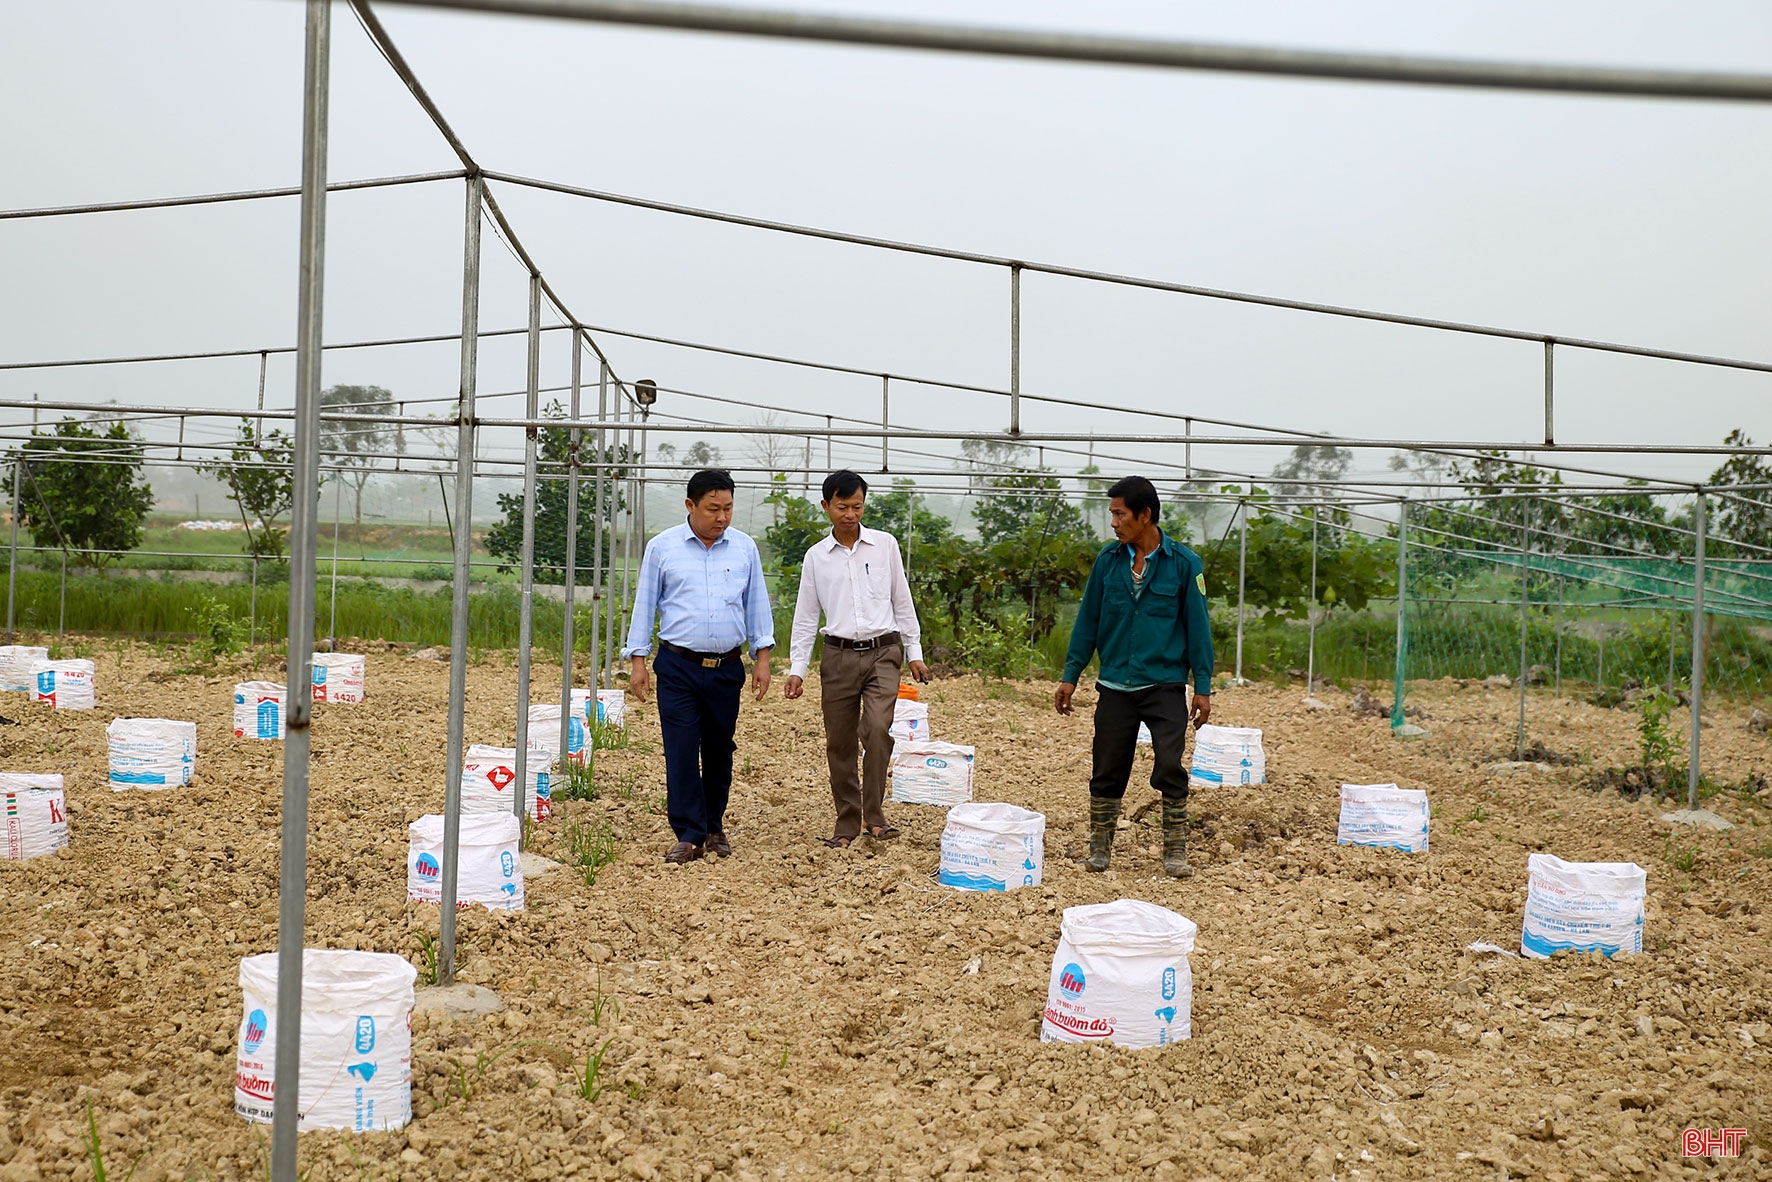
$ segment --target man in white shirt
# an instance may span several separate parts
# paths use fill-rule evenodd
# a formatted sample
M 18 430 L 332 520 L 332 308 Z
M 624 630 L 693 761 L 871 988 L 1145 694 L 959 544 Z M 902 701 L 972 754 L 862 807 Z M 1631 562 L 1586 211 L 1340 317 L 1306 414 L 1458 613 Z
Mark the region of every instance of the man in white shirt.
M 792 631 L 790 672 L 784 694 L 789 700 L 801 697 L 822 611 L 825 643 L 819 674 L 832 793 L 837 815 L 835 833 L 825 844 L 846 849 L 864 830 L 878 841 L 899 836 L 882 814 L 892 743 L 890 736 L 902 667 L 907 657 L 914 677 L 926 683 L 930 675 L 921 658 L 920 630 L 897 540 L 891 534 L 861 527 L 868 485 L 858 473 L 843 469 L 825 478 L 821 505 L 832 524 L 831 534 L 812 546 L 805 555 Z M 857 773 L 857 739 L 865 750 L 860 777 Z

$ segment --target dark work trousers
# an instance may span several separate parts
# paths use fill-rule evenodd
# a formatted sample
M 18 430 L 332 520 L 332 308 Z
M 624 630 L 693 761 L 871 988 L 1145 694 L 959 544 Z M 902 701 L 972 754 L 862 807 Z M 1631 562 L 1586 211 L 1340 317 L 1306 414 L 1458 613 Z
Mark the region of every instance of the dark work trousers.
M 736 658 L 712 670 L 661 646 L 654 665 L 658 709 L 666 764 L 668 818 L 678 840 L 702 846 L 710 832 L 724 832 L 724 816 L 729 799 L 733 767 L 734 735 L 745 677 L 745 662 Z
M 1097 686 L 1098 700 L 1094 715 L 1093 771 L 1090 783 L 1091 796 L 1122 799 L 1133 767 L 1139 722 L 1145 723 L 1151 732 L 1154 757 L 1151 785 L 1167 799 L 1186 803 L 1189 784 L 1185 754 L 1189 717 L 1185 684 L 1158 685 L 1132 692 Z

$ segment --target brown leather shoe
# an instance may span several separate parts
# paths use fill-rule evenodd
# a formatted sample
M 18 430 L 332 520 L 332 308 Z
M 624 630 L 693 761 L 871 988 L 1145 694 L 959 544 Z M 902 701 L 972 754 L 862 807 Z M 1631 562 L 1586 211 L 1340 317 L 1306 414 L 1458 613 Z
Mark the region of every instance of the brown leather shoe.
M 686 841 L 680 841 L 668 852 L 663 856 L 663 860 L 668 863 L 680 865 L 689 863 L 698 860 L 703 856 L 704 848 Z
M 732 849 L 726 834 L 723 830 L 709 833 L 706 839 L 706 848 L 721 858 L 731 857 Z

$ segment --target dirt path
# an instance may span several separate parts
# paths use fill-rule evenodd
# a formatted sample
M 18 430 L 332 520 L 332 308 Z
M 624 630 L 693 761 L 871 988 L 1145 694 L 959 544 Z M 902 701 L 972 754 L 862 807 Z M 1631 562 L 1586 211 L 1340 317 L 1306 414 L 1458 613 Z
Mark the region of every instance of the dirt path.
M 463 978 L 495 987 L 514 1007 L 494 1020 L 414 1023 L 415 1123 L 397 1134 L 303 1136 L 302 1164 L 317 1179 L 909 1177 L 1584 1178 L 1772 1175 L 1771 802 L 1719 797 L 1709 803 L 1740 828 L 1669 838 L 1655 808 L 1585 791 L 1582 767 L 1496 776 L 1487 765 L 1512 750 L 1509 694 L 1426 684 L 1411 692 L 1431 736 L 1404 744 L 1328 690 L 1329 712 L 1303 708 L 1294 691 L 1255 687 L 1220 693 L 1213 721 L 1265 728 L 1269 785 L 1195 791 L 1195 879 L 1163 879 L 1151 824 L 1121 832 L 1111 873 L 1088 876 L 1063 857 L 1083 842 L 1091 694 L 1071 720 L 1052 714 L 1045 685 L 939 681 L 929 695 L 935 737 L 978 746 L 977 796 L 1036 808 L 1048 816 L 1046 883 L 1000 896 L 957 893 L 934 883 L 942 813 L 915 805 L 890 808 L 905 837 L 838 853 L 815 843 L 831 826 L 814 679 L 806 700 L 744 707 L 728 860 L 670 869 L 654 711 L 633 710 L 630 749 L 601 753 L 599 800 L 565 803 L 535 838 L 539 852 L 561 856 L 567 826 L 609 821 L 624 845 L 591 887 L 567 871 L 529 882 L 527 913 L 462 915 Z M 0 706 L 0 767 L 67 774 L 73 847 L 59 856 L 0 867 L 0 1180 L 92 1176 L 79 1141 L 90 1096 L 114 1178 L 145 1150 L 136 1179 L 263 1178 L 261 1135 L 231 1112 L 239 959 L 274 947 L 281 745 L 233 738 L 231 684 L 275 666 L 179 676 L 147 647 L 98 651 L 99 710 L 54 713 L 11 695 Z M 405 824 L 442 804 L 447 666 L 371 649 L 366 704 L 319 707 L 314 742 L 308 943 L 421 955 L 437 914 L 404 901 Z M 1124 897 L 1158 902 L 1198 922 L 1192 1041 L 1146 1053 L 1039 1043 L 1039 1020 L 1063 907 Z M 1463 951 L 1474 939 L 1517 948 L 1528 851 L 1578 860 L 1634 860 L 1650 872 L 1644 956 L 1533 962 Z M 109 792 L 103 726 L 117 714 L 195 718 L 200 726 L 196 783 L 176 792 Z M 1335 845 L 1338 784 L 1388 781 L 1427 789 L 1436 809 L 1431 854 L 1418 857 Z M 1533 700 L 1534 737 L 1605 767 L 1631 757 L 1635 716 L 1546 697 Z M 499 653 L 469 671 L 468 741 L 511 742 L 515 671 Z M 1772 744 L 1720 707 L 1705 732 L 1707 766 L 1720 781 L 1772 773 Z M 1750 1129 L 1744 1159 L 1683 1166 L 1679 1134 L 1688 1126 Z M 571 1064 L 608 1043 L 594 1101 L 575 1094 Z M 1147 799 L 1145 754 L 1128 803 Z M 537 666 L 538 701 L 560 671 Z

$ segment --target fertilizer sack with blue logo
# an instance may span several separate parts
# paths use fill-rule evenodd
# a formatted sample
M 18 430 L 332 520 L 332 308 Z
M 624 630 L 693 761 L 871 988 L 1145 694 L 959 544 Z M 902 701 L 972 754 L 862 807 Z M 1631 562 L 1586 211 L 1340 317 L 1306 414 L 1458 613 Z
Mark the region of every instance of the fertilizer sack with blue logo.
M 1043 1042 L 1109 1043 L 1130 1049 L 1159 1047 L 1191 1037 L 1191 972 L 1189 959 L 1198 927 L 1190 920 L 1155 904 L 1125 898 L 1114 902 L 1065 908 L 1060 939 L 1054 958 L 1041 1035 Z
M 313 653 L 312 658 L 312 700 L 318 702 L 357 704 L 365 699 L 366 657 L 359 654 L 327 653 Z
M 618 689 L 599 689 L 596 694 L 595 710 L 596 714 L 595 721 L 599 724 L 621 728 L 625 728 L 625 691 Z
M 1265 783 L 1265 756 L 1262 745 L 1262 731 L 1258 728 L 1244 728 L 1208 725 L 1197 727 L 1190 777 L 1205 784 L 1258 785 Z
M 1528 884 L 1520 952 L 1528 958 L 1547 958 L 1557 950 L 1599 951 L 1606 955 L 1641 952 L 1647 871 L 1633 863 L 1569 863 L 1553 856 L 1534 853 L 1528 856 Z
M 464 814 L 513 812 L 516 778 L 516 749 L 474 744 L 465 753 L 461 785 L 461 807 Z M 532 731 L 527 745 L 525 810 L 534 821 L 546 821 L 551 815 L 551 766 L 557 759 L 552 747 L 557 745 L 557 732 L 551 737 Z
M 268 740 L 282 740 L 285 734 L 287 694 L 285 685 L 264 681 L 237 683 L 234 689 L 233 728 L 235 737 Z
M 410 1016 L 415 998 L 416 969 L 402 957 L 390 953 L 304 949 L 298 1094 L 299 1130 L 340 1129 L 364 1132 L 400 1129 L 411 1119 L 411 1057 Z M 238 1033 L 234 1104 L 236 1113 L 251 1122 L 271 1123 L 274 1097 L 278 954 L 273 952 L 244 958 L 239 974 L 244 1013 Z
M 1044 815 L 1006 803 L 964 803 L 953 806 L 947 813 L 947 821 L 941 838 L 939 880 L 941 884 L 966 890 L 1003 891 L 1041 883 L 1045 821 Z
M 1337 843 L 1397 849 L 1407 852 L 1427 852 L 1429 839 L 1429 805 L 1425 791 L 1402 789 L 1394 784 L 1376 785 L 1342 785 Z
M 895 701 L 893 721 L 889 733 L 895 744 L 917 743 L 932 737 L 928 716 L 928 703 L 901 698 Z
M 530 743 L 546 750 L 549 764 L 559 760 L 561 706 L 556 705 L 531 705 L 528 710 L 528 730 Z M 567 717 L 568 732 L 566 762 L 581 765 L 586 764 L 588 731 L 582 714 L 575 712 Z M 575 707 L 581 704 L 575 700 Z
M 459 840 L 457 904 L 458 911 L 478 903 L 490 910 L 523 910 L 525 905 L 523 875 L 519 851 L 521 824 L 513 812 L 463 815 Z M 444 816 L 427 815 L 409 825 L 408 901 L 438 905 L 442 904 L 441 872 L 444 847 Z
M 0 646 L 0 691 L 32 692 L 34 685 L 30 670 L 36 661 L 48 661 L 48 651 L 46 647 L 17 645 Z
M 0 773 L 0 860 L 20 861 L 52 854 L 70 844 L 62 774 Z
M 106 728 L 109 762 L 109 785 L 115 792 L 136 789 L 154 790 L 188 785 L 193 778 L 198 730 L 194 722 L 162 719 L 116 718 Z
M 949 807 L 972 800 L 975 748 L 929 740 L 919 742 L 896 744 L 891 759 L 892 801 Z
M 90 659 L 57 660 L 34 660 L 30 667 L 33 700 L 51 705 L 54 709 L 93 709 L 95 704 L 95 665 Z

